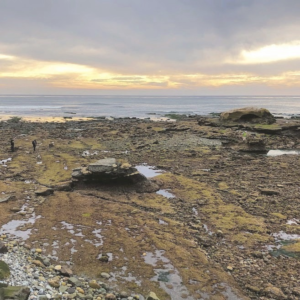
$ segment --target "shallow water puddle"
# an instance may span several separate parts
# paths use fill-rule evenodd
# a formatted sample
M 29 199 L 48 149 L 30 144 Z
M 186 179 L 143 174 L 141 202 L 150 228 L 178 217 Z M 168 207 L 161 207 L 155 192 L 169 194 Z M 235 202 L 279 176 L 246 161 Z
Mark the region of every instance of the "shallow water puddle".
M 23 240 L 27 240 L 31 234 L 32 228 L 25 230 L 18 230 L 19 227 L 29 224 L 31 224 L 33 225 L 37 219 L 41 218 L 41 216 L 36 216 L 34 212 L 31 217 L 29 219 L 25 220 L 12 220 L 10 221 L 6 224 L 1 227 L 0 231 L 0 235 L 9 233 L 7 234 L 13 235 Z
M 111 273 L 111 277 L 112 276 L 109 280 L 110 283 L 114 282 L 118 283 L 117 282 L 121 280 L 128 282 L 134 282 L 136 285 L 141 286 L 142 286 L 142 281 L 140 280 L 136 277 L 131 274 L 133 273 L 128 272 L 127 274 L 127 267 L 125 266 L 123 266 L 120 271 L 115 272 Z M 140 295 L 140 300 L 145 299 L 144 297 Z M 118 287 L 117 283 L 114 287 Z
M 206 233 L 210 234 L 208 235 L 213 235 L 213 232 L 210 230 L 209 229 L 207 225 L 205 224 L 203 224 L 203 227 Z
M 148 178 L 151 178 L 160 175 L 165 171 L 157 169 L 153 166 L 149 166 L 146 164 L 142 164 L 144 165 L 139 165 L 135 166 L 135 167 L 138 171 L 139 172 L 143 175 Z
M 165 220 L 159 219 L 159 221 L 158 221 L 160 225 L 167 225 L 170 223 L 163 221 Z
M 0 160 L 0 165 L 1 165 L 5 167 L 7 167 L 7 163 L 13 160 L 11 159 L 13 158 L 7 158 L 9 159 Z
M 279 233 L 273 233 L 272 235 L 275 239 L 276 244 L 274 245 L 265 245 L 266 249 L 270 252 L 270 254 L 276 257 L 283 255 L 290 257 L 300 258 L 300 257 L 299 253 L 288 251 L 281 247 L 291 244 L 295 243 L 296 241 L 300 239 L 300 235 L 298 234 L 289 234 L 285 232 L 281 231 L 277 232 Z M 295 219 L 293 219 L 289 221 L 293 221 Z
M 287 155 L 298 155 L 300 154 L 300 150 L 270 150 L 267 154 L 267 156 L 276 157 L 274 156 Z
M 80 225 L 74 225 L 63 221 L 59 223 L 63 224 L 62 225 L 61 229 L 65 229 L 74 236 L 83 238 L 86 236 L 82 233 L 82 229 L 87 228 L 91 228 L 92 227 Z M 84 241 L 94 245 L 96 247 L 102 246 L 103 244 L 103 237 L 101 234 L 102 229 L 99 229 L 95 228 L 92 232 L 96 239 L 92 240 L 86 239 Z M 107 220 L 107 226 L 111 225 L 111 220 Z M 72 254 L 76 252 L 74 246 L 71 250 Z M 102 225 L 101 221 L 95 223 L 98 225 Z M 58 229 L 56 227 L 52 227 L 53 231 Z M 76 242 L 76 239 L 72 241 Z
M 288 225 L 299 225 L 300 222 L 299 219 L 294 219 L 296 218 L 289 220 L 287 222 Z
M 144 253 L 144 259 L 146 264 L 149 264 L 155 267 L 159 263 L 163 264 L 163 269 L 154 269 L 154 272 L 157 274 L 150 280 L 159 282 L 161 288 L 173 299 L 177 299 L 179 300 L 184 299 L 193 300 L 193 298 L 189 296 L 189 293 L 186 287 L 183 285 L 181 277 L 178 270 L 172 265 L 169 259 L 164 256 L 165 250 L 155 250 L 155 253 L 149 252 Z
M 94 229 L 92 233 L 94 234 L 97 239 L 97 240 L 92 241 L 92 245 L 93 244 L 97 247 L 102 246 L 103 244 L 103 236 L 101 234 L 102 229 Z
M 273 232 L 272 237 L 273 235 L 276 241 L 280 241 L 293 240 L 300 239 L 300 235 L 296 234 L 289 234 L 282 231 L 277 232 L 279 233 L 274 233 Z
M 171 193 L 167 190 L 163 189 L 160 190 L 156 192 L 156 193 L 165 197 L 169 199 L 171 198 L 175 198 L 176 196 Z
M 77 252 L 79 251 L 75 249 L 76 241 L 75 239 L 70 239 L 71 242 L 73 246 L 71 249 L 71 255 L 72 255 Z
M 83 157 L 87 157 L 97 155 L 99 154 L 99 151 L 90 152 L 89 150 L 85 150 L 87 151 L 83 151 L 82 156 Z

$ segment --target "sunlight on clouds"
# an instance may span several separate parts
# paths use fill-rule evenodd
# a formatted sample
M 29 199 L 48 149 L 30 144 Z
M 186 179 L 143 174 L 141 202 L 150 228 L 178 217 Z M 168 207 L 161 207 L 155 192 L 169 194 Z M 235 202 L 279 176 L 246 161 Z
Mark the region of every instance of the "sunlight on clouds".
M 6 55 L 0 53 L 0 60 L 13 60 L 16 58 L 14 56 Z
M 73 64 L 55 63 L 54 64 L 50 64 L 45 66 L 40 69 L 39 69 L 37 73 L 44 74 L 48 74 L 52 75 L 59 74 L 68 74 L 73 73 L 71 74 L 78 73 L 92 73 L 93 71 L 93 69 L 85 66 Z
M 0 60 L 5 62 L 0 70 L 0 78 L 23 80 L 34 79 L 43 80 L 47 86 L 54 88 L 77 89 L 93 89 L 97 90 L 106 89 L 126 90 L 133 89 L 152 89 L 161 90 L 166 88 L 171 89 L 193 89 L 201 87 L 217 87 L 224 86 L 260 84 L 271 86 L 299 86 L 300 82 L 300 72 L 287 72 L 271 76 L 261 76 L 257 74 L 245 73 L 234 74 L 230 73 L 213 74 L 204 74 L 200 73 L 192 74 L 167 74 L 161 75 L 151 74 L 147 75 L 133 74 L 120 74 L 98 69 L 83 65 L 59 62 L 38 61 L 2 54 L 0 54 Z M 248 52 L 248 63 L 269 58 L 266 53 L 274 46 L 266 47 L 260 52 Z M 291 57 L 292 53 L 295 57 L 298 48 L 294 47 L 285 57 Z M 275 48 L 279 51 L 274 51 L 273 59 L 281 53 L 278 49 L 286 49 L 284 48 Z M 300 43 L 299 45 L 299 56 L 300 58 Z
M 252 51 L 247 51 L 245 50 L 241 52 L 242 59 L 239 63 L 249 64 L 264 63 L 268 63 L 282 60 L 286 60 L 291 59 L 300 58 L 300 42 L 296 42 L 289 44 L 271 45 L 263 47 L 259 49 Z

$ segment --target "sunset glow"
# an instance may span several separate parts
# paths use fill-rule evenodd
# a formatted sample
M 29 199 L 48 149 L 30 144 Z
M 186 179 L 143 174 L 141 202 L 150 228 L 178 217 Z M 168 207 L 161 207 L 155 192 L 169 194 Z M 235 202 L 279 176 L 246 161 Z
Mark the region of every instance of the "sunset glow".
M 31 0 L 26 4 L 22 2 L 6 1 L 0 13 L 0 93 L 58 93 L 86 92 L 104 94 L 104 91 L 124 90 L 129 94 L 138 90 L 147 95 L 157 90 L 172 94 L 179 92 L 190 94 L 233 92 L 239 94 L 243 93 L 243 86 L 252 93 L 274 94 L 278 92 L 299 94 L 300 50 L 298 4 L 287 5 L 278 1 L 272 8 L 266 3 L 255 1 L 247 3 L 239 2 L 226 6 L 223 2 L 197 1 L 187 2 L 166 0 L 160 11 L 153 1 L 133 1 L 132 6 L 124 3 L 116 5 L 115 1 L 92 1 L 91 6 L 77 0 L 75 5 L 71 7 L 69 1 L 61 0 L 59 8 L 50 1 L 42 4 L 36 0 Z
M 300 58 L 300 42 L 294 42 L 296 43 L 289 44 L 269 45 L 256 50 L 250 51 L 245 51 L 247 50 L 242 51 L 242 56 L 243 58 L 242 63 L 248 64 L 267 63 L 291 59 Z

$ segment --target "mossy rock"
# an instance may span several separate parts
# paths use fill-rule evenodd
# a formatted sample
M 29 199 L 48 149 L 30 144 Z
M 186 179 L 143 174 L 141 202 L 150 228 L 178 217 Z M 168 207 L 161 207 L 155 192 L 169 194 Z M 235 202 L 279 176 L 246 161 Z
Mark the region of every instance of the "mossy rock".
M 232 122 L 251 123 L 268 124 L 272 124 L 276 122 L 276 120 L 272 114 L 266 109 L 265 108 L 245 107 L 247 108 L 243 108 L 235 109 L 221 113 L 220 118 L 221 122 Z
M 28 287 L 22 286 L 8 286 L 10 287 L 0 288 L 0 299 L 2 300 L 10 299 L 23 300 L 27 300 L 30 294 L 30 290 Z
M 4 261 L 0 261 L 0 280 L 2 280 L 8 278 L 10 275 L 10 271 L 9 267 Z
M 252 128 L 255 131 L 263 133 L 271 134 L 275 134 L 280 132 L 281 130 L 282 132 L 282 127 L 276 124 L 267 125 L 257 124 Z
M 283 249 L 284 250 L 288 252 L 290 252 L 298 254 L 299 257 L 300 253 L 300 242 L 299 240 L 295 243 L 291 243 L 287 245 L 284 246 Z

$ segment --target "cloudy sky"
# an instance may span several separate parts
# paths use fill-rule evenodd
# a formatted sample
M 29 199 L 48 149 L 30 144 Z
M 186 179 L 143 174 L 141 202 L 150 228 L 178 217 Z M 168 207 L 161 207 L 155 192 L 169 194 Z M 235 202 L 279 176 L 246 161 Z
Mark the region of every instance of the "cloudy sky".
M 156 94 L 192 95 L 243 94 L 300 94 L 300 0 L 294 0 L 46 0 L 0 0 L 0 94 Z

